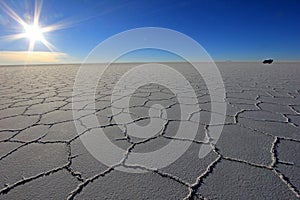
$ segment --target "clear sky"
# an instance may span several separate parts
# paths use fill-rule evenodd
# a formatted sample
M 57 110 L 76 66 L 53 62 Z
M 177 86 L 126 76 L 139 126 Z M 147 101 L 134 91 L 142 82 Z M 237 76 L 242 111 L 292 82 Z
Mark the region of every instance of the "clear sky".
M 4 0 L 0 5 L 0 64 L 18 63 L 28 57 L 33 62 L 41 62 L 45 60 L 49 62 L 81 62 L 95 46 L 104 40 L 113 35 L 129 29 L 148 26 L 169 28 L 184 33 L 197 41 L 204 47 L 214 60 L 259 60 L 270 57 L 279 60 L 300 60 L 300 0 L 223 0 L 208 0 L 186 1 L 178 0 L 160 1 L 150 0 L 152 1 L 135 0 L 131 1 L 97 0 L 47 0 L 37 4 L 41 9 L 39 20 L 39 27 L 53 27 L 43 33 L 42 40 L 32 39 L 30 33 L 37 37 L 42 37 L 32 32 L 33 28 L 29 31 L 16 20 L 20 18 L 28 25 L 33 24 L 35 1 L 17 0 L 12 1 Z M 30 48 L 30 42 L 34 41 L 34 45 Z

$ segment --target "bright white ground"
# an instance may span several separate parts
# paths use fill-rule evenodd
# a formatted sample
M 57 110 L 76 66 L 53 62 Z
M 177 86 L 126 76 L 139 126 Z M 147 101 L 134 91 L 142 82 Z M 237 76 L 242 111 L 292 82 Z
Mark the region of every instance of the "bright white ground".
M 300 195 L 300 63 L 275 63 L 271 65 L 263 65 L 259 63 L 217 63 L 226 86 L 227 113 L 222 135 L 210 153 L 203 159 L 198 158 L 199 149 L 205 136 L 213 125 L 209 124 L 210 110 L 210 99 L 203 80 L 195 75 L 186 64 L 170 64 L 183 73 L 195 86 L 201 111 L 198 134 L 185 154 L 169 166 L 158 170 L 148 169 L 148 173 L 139 174 L 122 172 L 106 166 L 92 157 L 82 144 L 77 135 L 72 116 L 72 89 L 78 66 L 71 65 L 49 66 L 1 67 L 0 68 L 0 199 L 90 199 L 204 199 L 298 199 Z M 116 125 L 109 126 L 114 122 L 111 117 L 109 93 L 116 80 L 134 64 L 118 64 L 106 72 L 105 78 L 98 88 L 96 99 L 96 112 L 100 123 L 106 125 L 105 132 L 115 144 L 124 149 L 131 148 L 126 156 L 133 152 L 148 152 L 159 149 L 174 139 L 185 142 L 184 138 L 173 138 L 181 120 L 176 120 L 178 109 L 174 95 L 167 89 L 151 84 L 137 91 L 131 101 L 133 106 L 130 110 L 133 120 L 147 116 L 149 106 L 159 103 L 165 106 L 169 106 L 168 113 L 169 122 L 162 133 L 150 140 L 144 141 L 124 135 Z M 149 118 L 135 122 L 141 125 L 149 123 Z M 126 166 L 126 159 L 120 164 Z

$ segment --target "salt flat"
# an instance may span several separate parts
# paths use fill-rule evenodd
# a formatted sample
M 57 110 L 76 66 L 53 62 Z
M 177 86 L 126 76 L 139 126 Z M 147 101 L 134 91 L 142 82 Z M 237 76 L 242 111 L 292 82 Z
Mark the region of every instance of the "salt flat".
M 69 65 L 0 67 L 0 199 L 127 199 L 296 199 L 300 198 L 300 75 L 300 63 L 275 63 L 271 65 L 264 65 L 257 63 L 226 62 L 217 64 L 225 84 L 227 111 L 224 124 L 210 124 L 211 106 L 211 98 L 203 80 L 186 63 L 165 63 L 179 71 L 187 78 L 195 90 L 199 103 L 201 120 L 195 122 L 192 117 L 183 122 L 188 126 L 192 123 L 199 123 L 199 128 L 197 134 L 186 152 L 177 160 L 168 166 L 161 169 L 156 169 L 139 166 L 148 173 L 128 173 L 103 164 L 92 156 L 83 145 L 77 133 L 74 123 L 82 123 L 82 118 L 73 118 L 72 109 L 72 98 L 74 82 L 79 65 Z M 176 96 L 166 88 L 152 83 L 140 88 L 132 95 L 130 111 L 132 122 L 144 126 L 151 120 L 148 111 L 153 104 L 160 104 L 167 108 L 167 122 L 162 132 L 148 140 L 128 136 L 114 122 L 114 116 L 111 111 L 111 92 L 114 85 L 125 72 L 137 64 L 115 64 L 106 72 L 98 86 L 95 97 L 96 107 L 94 111 L 106 135 L 114 144 L 127 152 L 120 164 L 124 168 L 139 168 L 138 163 L 133 167 L 126 162 L 134 152 L 150 152 L 161 148 L 174 140 L 184 143 L 187 139 L 174 136 L 180 122 L 180 108 L 176 102 Z M 208 139 L 210 130 L 218 126 L 224 126 L 222 134 L 215 145 L 210 144 Z M 211 152 L 201 160 L 198 156 L 199 150 L 202 145 L 210 146 Z M 95 131 L 101 127 L 92 127 Z

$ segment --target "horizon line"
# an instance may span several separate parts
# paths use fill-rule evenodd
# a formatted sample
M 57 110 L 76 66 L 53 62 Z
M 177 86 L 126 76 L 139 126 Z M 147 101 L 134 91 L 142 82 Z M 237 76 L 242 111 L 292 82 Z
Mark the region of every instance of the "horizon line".
M 121 64 L 140 63 L 190 63 L 186 61 L 123 61 L 121 62 L 111 62 L 113 63 L 105 62 L 94 62 L 88 63 L 74 62 L 70 62 L 50 63 L 41 63 L 13 64 L 0 64 L 1 67 L 10 66 L 38 66 L 45 65 L 43 66 L 50 65 L 83 65 L 102 64 Z M 248 63 L 262 63 L 263 60 L 259 61 L 253 60 L 217 60 L 212 62 L 219 63 L 239 63 L 243 62 Z M 291 63 L 296 62 L 294 63 L 300 62 L 300 60 L 277 60 L 279 61 L 275 61 L 271 64 L 278 63 L 284 63 L 286 62 Z M 195 61 L 193 62 L 200 63 L 206 63 L 210 61 Z

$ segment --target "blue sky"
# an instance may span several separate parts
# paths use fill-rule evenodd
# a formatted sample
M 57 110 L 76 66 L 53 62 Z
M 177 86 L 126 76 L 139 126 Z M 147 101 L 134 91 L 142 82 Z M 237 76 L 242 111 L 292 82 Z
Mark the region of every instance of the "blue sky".
M 179 1 L 175 0 L 163 1 L 148 1 L 136 0 L 132 1 L 70 0 L 48 0 L 43 2 L 39 22 L 42 28 L 56 23 L 63 24 L 63 29 L 57 30 L 44 34 L 45 38 L 55 47 L 55 51 L 50 54 L 58 57 L 52 62 L 81 62 L 97 44 L 113 35 L 129 29 L 141 27 L 162 27 L 172 29 L 184 33 L 197 41 L 204 47 L 214 60 L 259 60 L 270 57 L 279 60 L 300 60 L 300 1 L 294 0 L 244 1 L 240 0 L 234 1 L 205 0 L 191 1 Z M 0 4 L 0 53 L 0 63 L 13 63 L 15 58 L 12 54 L 19 52 L 25 53 L 28 49 L 29 38 L 24 38 L 17 40 L 7 40 L 5 36 L 24 32 L 24 28 L 6 13 L 5 8 Z M 31 23 L 34 10 L 35 1 L 3 1 L 27 23 Z M 41 42 L 37 41 L 34 50 L 31 54 L 50 51 Z M 145 51 L 144 56 L 152 56 L 160 54 L 159 57 L 174 58 L 166 53 Z M 136 56 L 143 56 L 142 52 Z

